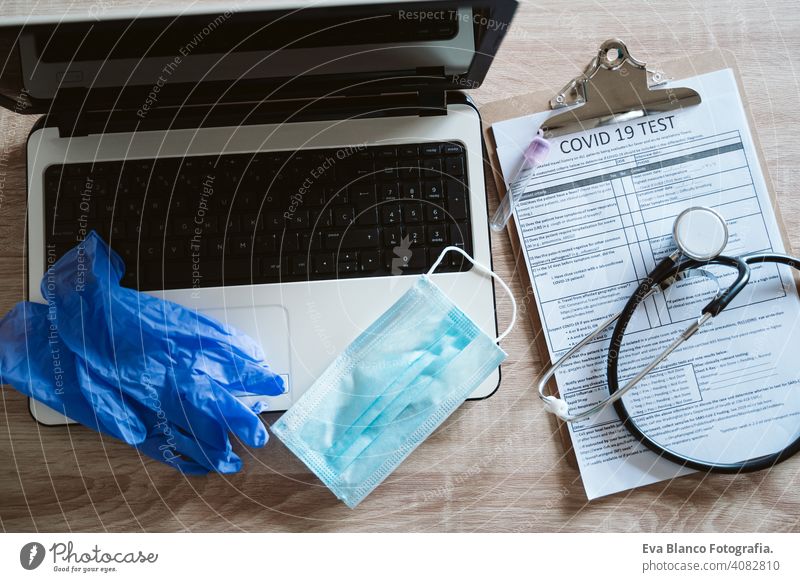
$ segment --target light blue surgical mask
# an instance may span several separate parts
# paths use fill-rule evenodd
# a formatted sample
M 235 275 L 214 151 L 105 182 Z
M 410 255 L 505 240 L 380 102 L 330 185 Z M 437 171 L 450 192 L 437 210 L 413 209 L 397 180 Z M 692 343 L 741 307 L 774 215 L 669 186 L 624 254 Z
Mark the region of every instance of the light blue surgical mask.
M 447 247 L 427 273 L 393 305 L 344 350 L 308 390 L 271 428 L 277 437 L 317 475 L 336 496 L 353 508 L 373 490 L 473 392 L 508 356 L 497 344 L 509 333 L 516 319 L 516 304 L 508 287 L 499 277 L 457 247 Z M 496 339 L 488 336 L 432 282 L 429 276 L 438 266 L 446 252 L 461 252 L 478 270 L 494 278 L 512 299 L 512 321 L 507 330 Z

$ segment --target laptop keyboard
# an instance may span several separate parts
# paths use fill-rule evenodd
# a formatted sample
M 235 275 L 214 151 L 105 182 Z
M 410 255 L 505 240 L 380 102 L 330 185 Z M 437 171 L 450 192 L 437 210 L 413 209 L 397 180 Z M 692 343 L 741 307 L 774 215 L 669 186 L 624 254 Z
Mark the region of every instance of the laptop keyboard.
M 443 142 L 360 148 L 327 149 L 53 165 L 45 171 L 46 244 L 59 257 L 95 229 L 127 263 L 123 285 L 141 290 L 174 289 L 425 273 L 445 246 L 456 245 L 472 255 L 472 244 L 465 151 L 461 143 Z M 451 252 L 439 268 L 442 272 L 468 270 L 471 264 Z

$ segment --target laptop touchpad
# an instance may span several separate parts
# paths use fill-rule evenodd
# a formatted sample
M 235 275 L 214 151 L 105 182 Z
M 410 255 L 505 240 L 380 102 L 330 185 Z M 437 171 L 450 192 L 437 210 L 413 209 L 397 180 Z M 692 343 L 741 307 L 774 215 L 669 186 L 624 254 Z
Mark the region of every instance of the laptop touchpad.
M 280 305 L 268 305 L 264 306 L 254 306 L 211 308 L 200 310 L 204 313 L 218 320 L 247 334 L 262 346 L 266 361 L 274 372 L 283 376 L 287 392 L 291 389 L 288 315 L 284 307 Z

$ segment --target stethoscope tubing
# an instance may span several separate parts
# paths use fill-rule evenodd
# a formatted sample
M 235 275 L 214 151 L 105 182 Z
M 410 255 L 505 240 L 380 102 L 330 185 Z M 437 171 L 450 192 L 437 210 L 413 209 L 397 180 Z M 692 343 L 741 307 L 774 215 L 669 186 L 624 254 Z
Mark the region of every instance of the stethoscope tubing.
M 713 317 L 719 314 L 748 283 L 751 264 L 774 263 L 786 265 L 794 269 L 800 269 L 800 259 L 779 253 L 758 253 L 736 258 L 723 256 L 704 262 L 688 259 L 682 260 L 669 267 L 666 259 L 659 264 L 638 287 L 616 319 L 607 358 L 607 381 L 609 393 L 612 397 L 621 390 L 618 383 L 619 354 L 624 334 L 636 308 L 653 288 L 684 270 L 715 264 L 720 264 L 736 267 L 738 272 L 736 281 L 704 308 L 703 312 L 709 314 Z M 636 439 L 658 455 L 680 465 L 704 472 L 733 473 L 751 472 L 769 468 L 789 458 L 800 450 L 800 430 L 796 439 L 780 451 L 734 463 L 711 463 L 678 454 L 655 442 L 642 433 L 633 421 L 622 398 L 615 398 L 613 404 L 616 412 L 625 427 Z M 627 390 L 633 387 L 626 385 Z

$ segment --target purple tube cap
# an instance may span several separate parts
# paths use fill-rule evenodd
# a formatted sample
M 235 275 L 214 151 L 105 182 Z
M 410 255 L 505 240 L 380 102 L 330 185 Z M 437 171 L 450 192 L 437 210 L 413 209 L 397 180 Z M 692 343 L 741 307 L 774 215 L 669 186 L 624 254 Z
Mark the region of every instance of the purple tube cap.
M 549 154 L 551 145 L 548 140 L 543 137 L 537 135 L 531 142 L 524 153 L 524 157 L 527 163 L 533 166 L 537 166 L 544 162 Z

